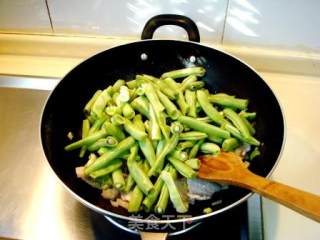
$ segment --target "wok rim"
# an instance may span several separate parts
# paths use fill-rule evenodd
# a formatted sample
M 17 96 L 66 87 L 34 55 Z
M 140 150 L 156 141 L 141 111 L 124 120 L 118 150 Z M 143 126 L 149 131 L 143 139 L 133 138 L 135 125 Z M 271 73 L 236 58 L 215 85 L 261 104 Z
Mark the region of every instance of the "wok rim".
M 190 221 L 194 222 L 202 220 L 213 216 L 223 212 L 229 210 L 245 201 L 255 193 L 251 191 L 243 197 L 237 201 L 222 208 L 207 214 L 203 214 L 198 216 L 178 219 L 166 220 L 143 219 L 126 216 L 103 209 L 89 202 L 81 197 L 67 186 L 63 181 L 56 173 L 49 162 L 49 161 L 44 150 L 44 147 L 42 135 L 43 117 L 47 104 L 55 90 L 64 79 L 68 75 L 77 67 L 86 61 L 102 53 L 115 48 L 119 48 L 123 46 L 132 45 L 139 43 L 152 41 L 156 42 L 167 41 L 181 43 L 185 43 L 202 47 L 217 51 L 224 54 L 237 60 L 243 64 L 256 74 L 267 86 L 274 96 L 279 106 L 283 121 L 283 131 L 282 142 L 281 147 L 276 160 L 272 168 L 265 177 L 265 178 L 269 179 L 272 174 L 276 168 L 278 164 L 283 153 L 284 148 L 286 140 L 287 132 L 287 128 L 286 121 L 282 105 L 278 97 L 271 87 L 257 71 L 251 66 L 243 60 L 224 50 L 201 44 L 201 43 L 183 40 L 159 39 L 147 39 L 143 40 L 140 40 L 118 45 L 107 49 L 102 50 L 86 58 L 71 69 L 63 76 L 51 91 L 46 100 L 42 108 L 42 111 L 40 117 L 39 136 L 41 144 L 42 149 L 42 153 L 46 160 L 46 165 L 47 163 L 55 176 L 67 191 L 78 201 L 83 205 L 96 212 L 103 215 L 128 221 L 150 224 L 159 224 L 182 223 L 186 221 Z

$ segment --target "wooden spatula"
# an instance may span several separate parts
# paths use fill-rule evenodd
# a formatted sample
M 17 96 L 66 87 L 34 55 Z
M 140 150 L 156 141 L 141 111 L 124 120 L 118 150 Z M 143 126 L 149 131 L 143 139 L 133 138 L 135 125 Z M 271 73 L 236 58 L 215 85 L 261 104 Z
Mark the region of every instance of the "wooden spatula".
M 203 156 L 199 157 L 201 163 L 198 175 L 200 178 L 211 181 L 225 183 L 245 188 L 257 193 L 267 198 L 282 204 L 301 214 L 310 218 L 320 223 L 320 196 L 303 191 L 262 177 L 255 174 L 248 170 L 246 165 L 245 165 L 240 157 L 232 153 L 227 153 L 223 152 L 216 156 Z

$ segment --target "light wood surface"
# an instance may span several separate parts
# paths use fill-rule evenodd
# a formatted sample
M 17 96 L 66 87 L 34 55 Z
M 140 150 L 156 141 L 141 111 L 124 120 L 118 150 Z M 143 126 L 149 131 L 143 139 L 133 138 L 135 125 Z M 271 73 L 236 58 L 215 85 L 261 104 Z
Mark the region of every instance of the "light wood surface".
M 297 189 L 256 175 L 247 169 L 246 165 L 243 163 L 241 158 L 235 154 L 223 152 L 216 156 L 206 156 L 200 157 L 201 163 L 198 176 L 203 179 L 217 182 L 221 182 L 242 187 L 253 191 L 265 197 L 282 204 L 287 207 L 297 212 L 318 222 L 320 222 L 320 196 Z

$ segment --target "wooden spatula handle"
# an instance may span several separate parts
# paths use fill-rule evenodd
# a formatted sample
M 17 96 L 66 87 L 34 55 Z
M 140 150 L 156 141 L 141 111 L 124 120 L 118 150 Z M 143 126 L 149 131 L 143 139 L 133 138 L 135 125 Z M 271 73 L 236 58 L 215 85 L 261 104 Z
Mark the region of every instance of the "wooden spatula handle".
M 244 182 L 243 181 L 244 187 L 249 188 L 253 191 L 258 193 L 263 196 L 267 198 L 275 201 L 282 204 L 287 207 L 304 215 L 320 223 L 320 196 L 303 191 L 271 180 L 266 179 L 249 172 Z

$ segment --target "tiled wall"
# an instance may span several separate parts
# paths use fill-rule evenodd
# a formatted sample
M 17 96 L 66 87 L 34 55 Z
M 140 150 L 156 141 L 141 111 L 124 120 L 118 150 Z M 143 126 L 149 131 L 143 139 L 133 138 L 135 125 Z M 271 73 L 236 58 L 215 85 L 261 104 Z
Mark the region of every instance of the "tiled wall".
M 254 47 L 285 48 L 289 49 L 320 52 L 320 31 L 318 27 L 320 23 L 320 0 L 314 0 L 305 1 L 299 0 L 200 0 L 196 1 L 186 0 L 75 0 L 0 0 L 0 32 L 44 32 L 58 34 L 76 33 L 77 34 L 115 36 L 128 36 L 138 39 L 145 22 L 152 16 L 163 13 L 173 13 L 186 15 L 193 19 L 198 25 L 202 40 L 209 42 Z M 163 27 L 157 31 L 156 37 L 186 39 L 186 34 L 183 30 L 176 27 Z

